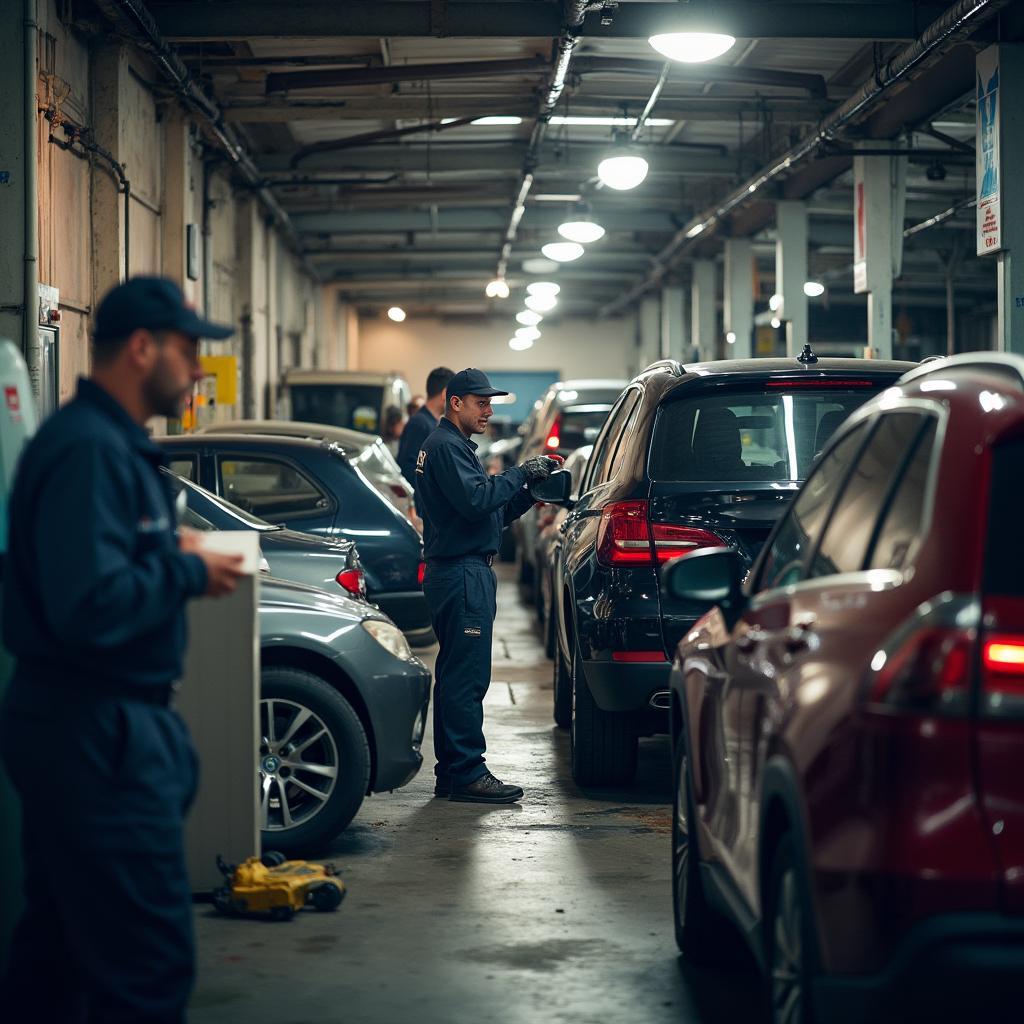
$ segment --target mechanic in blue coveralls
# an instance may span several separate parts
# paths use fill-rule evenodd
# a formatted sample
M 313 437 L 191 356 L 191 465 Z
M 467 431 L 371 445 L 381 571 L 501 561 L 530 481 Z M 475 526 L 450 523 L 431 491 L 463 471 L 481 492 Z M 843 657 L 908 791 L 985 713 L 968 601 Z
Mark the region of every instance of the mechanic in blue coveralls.
M 529 481 L 545 479 L 559 463 L 546 456 L 536 456 L 502 474 L 489 477 L 481 467 L 471 435 L 483 433 L 493 412 L 491 398 L 508 394 L 492 387 L 483 371 L 470 368 L 457 373 L 448 381 L 445 414 L 419 451 L 417 463 L 417 507 L 423 519 L 426 566 L 424 588 L 440 650 L 436 661 L 433 715 L 435 755 L 435 795 L 466 802 L 509 804 L 523 798 L 521 787 L 499 781 L 486 767 L 482 703 L 490 683 L 492 630 L 496 609 L 496 580 L 492 567 L 502 531 L 535 503 L 527 487 Z
M 144 424 L 153 416 L 180 417 L 186 399 L 201 376 L 198 338 L 225 339 L 234 328 L 202 320 L 186 303 L 179 286 L 164 278 L 136 277 L 114 288 L 99 304 L 94 322 L 92 375 L 79 381 L 76 397 L 47 420 L 21 455 L 10 504 L 10 543 L 4 570 L 3 636 L 17 663 L 0 716 L 0 752 L 22 802 L 26 902 L 0 989 L 3 1020 L 27 1024 L 183 1024 L 194 971 L 191 891 L 185 868 L 183 820 L 196 788 L 196 760 L 186 727 L 170 704 L 176 680 L 182 675 L 187 598 L 230 594 L 241 574 L 241 558 L 203 550 L 198 534 L 176 532 L 175 505 L 164 454 L 148 437 Z

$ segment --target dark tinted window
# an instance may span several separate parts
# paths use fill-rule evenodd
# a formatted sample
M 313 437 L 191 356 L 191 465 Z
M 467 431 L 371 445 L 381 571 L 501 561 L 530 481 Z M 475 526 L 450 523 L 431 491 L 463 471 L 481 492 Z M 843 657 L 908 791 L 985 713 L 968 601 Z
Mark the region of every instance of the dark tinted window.
M 929 479 L 929 470 L 936 432 L 936 421 L 929 417 L 929 422 L 918 440 L 914 451 L 902 472 L 896 492 L 891 495 L 869 564 L 871 569 L 901 569 L 910 564 L 910 558 L 915 542 L 921 537 Z
M 175 455 L 171 457 L 168 465 L 171 472 L 177 476 L 194 481 L 196 481 L 197 475 L 197 471 L 196 467 L 197 461 L 195 456 Z
M 610 415 L 597 441 L 584 478 L 583 493 L 590 490 L 601 480 L 603 470 L 613 454 L 619 440 L 628 415 L 638 399 L 636 391 L 628 391 L 621 399 Z
M 985 592 L 1002 595 L 1024 596 L 1024 531 L 1021 527 L 1021 510 L 1024 506 L 1024 439 L 1017 439 L 994 446 L 992 454 L 992 474 L 986 542 Z
M 827 516 L 851 462 L 863 439 L 865 428 L 863 423 L 841 440 L 816 468 L 801 490 L 783 521 L 762 566 L 757 589 L 762 590 L 791 585 L 800 578 L 803 564 L 826 521 Z
M 914 413 L 890 413 L 882 417 L 846 482 L 821 542 L 808 575 L 814 577 L 863 570 L 870 542 L 886 503 L 890 490 L 903 468 L 922 427 L 921 415 Z
M 642 406 L 642 392 L 634 391 L 628 414 L 619 433 L 618 441 L 615 445 L 611 457 L 606 463 L 602 471 L 600 482 L 606 482 L 616 476 L 626 454 L 630 449 L 631 442 Z
M 556 421 L 556 429 L 552 431 L 557 434 L 559 441 L 556 446 L 548 446 L 568 450 L 574 450 L 585 445 L 592 444 L 597 437 L 609 413 L 610 405 L 599 405 L 564 409 Z
M 289 387 L 291 418 L 297 421 L 325 424 L 377 434 L 382 427 L 379 422 L 384 390 L 381 385 L 337 384 L 308 385 L 293 384 Z
M 251 459 L 231 456 L 222 456 L 217 460 L 224 498 L 241 508 L 271 522 L 288 519 L 295 516 L 317 512 L 329 507 L 329 502 L 320 490 L 304 474 L 288 463 L 264 457 Z
M 651 453 L 651 478 L 662 481 L 780 481 L 804 479 L 815 457 L 846 417 L 881 389 L 881 385 L 859 388 L 828 388 L 784 387 L 708 394 L 665 404 L 659 415 Z

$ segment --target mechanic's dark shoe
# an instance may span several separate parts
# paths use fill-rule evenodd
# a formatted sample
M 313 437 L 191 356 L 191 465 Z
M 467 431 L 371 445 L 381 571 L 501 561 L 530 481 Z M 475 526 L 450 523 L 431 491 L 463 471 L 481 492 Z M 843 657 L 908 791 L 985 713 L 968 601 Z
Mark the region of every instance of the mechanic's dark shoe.
M 452 785 L 450 776 L 435 776 L 434 797 L 448 797 L 451 795 Z
M 496 804 L 504 804 L 516 802 L 522 798 L 524 794 L 522 788 L 509 784 L 504 784 L 489 772 L 465 786 L 453 786 L 449 800 L 459 802 L 472 802 Z

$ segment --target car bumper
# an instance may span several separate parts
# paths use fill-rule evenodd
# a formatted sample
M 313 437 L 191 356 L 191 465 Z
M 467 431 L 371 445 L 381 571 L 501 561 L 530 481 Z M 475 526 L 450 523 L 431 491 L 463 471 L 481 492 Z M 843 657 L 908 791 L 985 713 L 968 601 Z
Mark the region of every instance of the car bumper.
M 665 718 L 664 731 L 668 732 L 668 715 L 664 707 L 652 703 L 652 699 L 658 700 L 669 690 L 670 663 L 666 661 L 650 663 L 624 663 L 607 660 L 583 662 L 584 674 L 595 701 L 602 710 L 610 712 L 651 712 L 655 717 L 659 714 Z
M 403 632 L 413 646 L 425 646 L 433 643 L 434 639 L 428 604 L 422 590 L 411 592 L 390 592 L 369 594 L 368 599 L 379 607 Z
M 993 913 L 956 913 L 929 918 L 908 932 L 884 971 L 870 975 L 831 975 L 816 980 L 813 999 L 820 1018 L 832 1024 L 844 1024 L 910 1014 L 921 1019 L 948 1020 L 952 1014 L 966 1014 L 963 1019 L 983 1019 L 987 1011 L 997 1012 L 1008 1005 L 1019 1003 L 1020 979 L 1024 970 L 1024 919 Z

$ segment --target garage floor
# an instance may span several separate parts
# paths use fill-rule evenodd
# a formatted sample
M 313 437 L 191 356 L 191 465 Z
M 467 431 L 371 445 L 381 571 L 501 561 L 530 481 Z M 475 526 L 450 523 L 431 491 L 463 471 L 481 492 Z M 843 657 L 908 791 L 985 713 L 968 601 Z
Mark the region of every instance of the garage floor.
M 535 1024 L 541 1022 L 668 1024 L 751 1021 L 757 1017 L 758 996 L 753 977 L 744 971 L 712 974 L 681 965 L 672 938 L 670 879 L 669 752 L 664 737 L 643 741 L 635 789 L 584 794 L 573 784 L 567 766 L 568 738 L 551 721 L 551 666 L 535 636 L 531 613 L 520 604 L 508 567 L 500 568 L 492 686 L 486 702 L 489 763 L 497 775 L 525 786 L 523 805 L 497 809 L 433 799 L 429 762 L 414 782 L 400 792 L 370 798 L 346 833 L 323 854 L 338 866 L 350 892 L 339 912 L 328 915 L 307 911 L 288 924 L 222 919 L 204 904 L 195 908 L 200 972 L 189 1021 L 299 1024 L 343 1021 L 347 1024 Z

